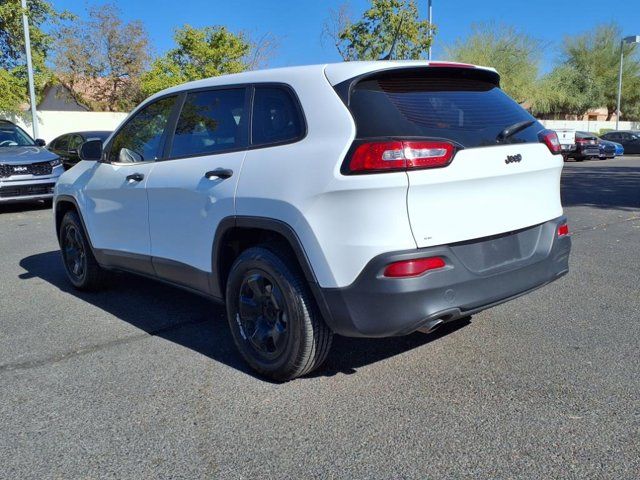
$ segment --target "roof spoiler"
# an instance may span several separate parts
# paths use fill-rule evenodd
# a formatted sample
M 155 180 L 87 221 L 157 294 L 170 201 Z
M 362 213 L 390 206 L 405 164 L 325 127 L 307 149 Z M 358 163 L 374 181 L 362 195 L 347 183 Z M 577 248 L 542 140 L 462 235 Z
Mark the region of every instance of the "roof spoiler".
M 396 75 L 399 73 L 405 74 L 418 73 L 427 76 L 431 73 L 436 73 L 440 74 L 446 72 L 460 77 L 483 81 L 493 84 L 498 87 L 500 86 L 500 76 L 494 69 L 478 68 L 469 64 L 445 62 L 431 62 L 427 65 L 419 66 L 402 66 L 391 68 L 384 68 L 359 75 L 334 85 L 334 89 L 344 103 L 348 106 L 351 94 L 355 85 L 362 81 L 378 77 L 382 78 Z

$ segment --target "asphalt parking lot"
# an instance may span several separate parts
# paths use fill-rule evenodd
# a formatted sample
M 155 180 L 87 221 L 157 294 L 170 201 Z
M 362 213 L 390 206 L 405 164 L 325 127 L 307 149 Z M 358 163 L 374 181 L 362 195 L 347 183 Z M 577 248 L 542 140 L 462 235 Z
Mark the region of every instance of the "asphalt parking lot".
M 431 334 L 379 340 L 337 339 L 326 365 L 310 377 L 285 384 L 271 384 L 251 375 L 236 352 L 221 308 L 188 293 L 134 276 L 119 275 L 108 292 L 84 295 L 71 290 L 65 278 L 54 237 L 50 210 L 26 205 L 0 207 L 0 478 L 456 478 L 589 478 L 638 479 L 640 471 L 640 156 L 611 160 L 567 164 L 563 176 L 563 198 L 574 239 L 570 274 L 548 287 Z

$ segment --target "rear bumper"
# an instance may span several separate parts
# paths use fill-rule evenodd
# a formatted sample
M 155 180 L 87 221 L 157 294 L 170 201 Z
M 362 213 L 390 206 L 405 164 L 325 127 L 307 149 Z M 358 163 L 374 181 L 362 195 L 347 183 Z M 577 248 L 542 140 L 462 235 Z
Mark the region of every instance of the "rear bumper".
M 580 146 L 573 152 L 569 155 L 579 158 L 589 158 L 598 157 L 600 153 L 599 146 L 597 145 L 590 145 L 586 146 Z
M 528 239 L 524 241 L 522 248 L 528 252 L 525 258 L 505 262 L 487 269 L 477 268 L 485 259 L 457 255 L 458 245 L 450 245 L 384 254 L 374 258 L 365 268 L 353 284 L 348 287 L 333 289 L 320 289 L 327 324 L 337 333 L 345 336 L 380 337 L 408 334 L 419 328 L 431 325 L 438 320 L 449 321 L 473 314 L 519 296 L 553 281 L 567 273 L 571 241 L 568 236 L 557 237 L 558 226 L 566 220 L 564 216 L 528 230 Z M 382 275 L 385 266 L 392 262 L 438 255 L 446 260 L 447 266 L 415 278 L 391 279 Z M 466 243 L 472 251 L 489 258 L 493 249 L 504 245 L 499 238 L 488 238 Z
M 606 147 L 602 148 L 602 146 L 599 151 L 599 158 L 614 158 L 615 156 L 615 149 L 612 145 L 611 147 Z

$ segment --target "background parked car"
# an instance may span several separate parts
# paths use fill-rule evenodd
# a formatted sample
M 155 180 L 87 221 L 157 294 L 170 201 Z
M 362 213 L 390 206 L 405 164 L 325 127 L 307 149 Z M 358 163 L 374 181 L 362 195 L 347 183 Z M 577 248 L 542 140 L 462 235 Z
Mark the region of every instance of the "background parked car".
M 598 138 L 596 134 L 592 133 L 590 134 L 596 137 L 598 141 L 599 151 L 599 158 L 601 159 L 614 158 L 616 154 L 616 143 L 600 138 Z
M 602 139 L 619 143 L 623 146 L 625 154 L 640 154 L 640 131 L 613 131 L 603 134 Z
M 567 159 L 576 150 L 575 137 L 576 132 L 575 129 L 569 128 L 559 128 L 555 130 L 557 135 L 561 146 L 563 158 Z
M 34 141 L 27 133 L 18 126 L 7 120 L 0 120 L 0 203 L 7 202 L 39 200 L 50 200 L 53 196 L 54 185 L 63 171 L 60 158 L 43 148 L 45 142 L 40 139 Z
M 576 149 L 568 154 L 568 157 L 573 158 L 577 161 L 582 161 L 587 159 L 599 157 L 600 152 L 599 151 L 598 138 L 590 133 L 577 131 L 575 140 L 576 144 Z
M 48 149 L 53 152 L 61 158 L 65 169 L 69 169 L 80 161 L 79 154 L 79 149 L 84 142 L 91 140 L 100 140 L 104 142 L 112 132 L 108 131 L 85 131 L 83 132 L 74 132 L 65 134 L 58 137 L 49 144 Z
M 624 155 L 624 147 L 620 143 L 614 142 L 610 142 L 614 144 L 615 148 L 615 156 L 619 156 Z

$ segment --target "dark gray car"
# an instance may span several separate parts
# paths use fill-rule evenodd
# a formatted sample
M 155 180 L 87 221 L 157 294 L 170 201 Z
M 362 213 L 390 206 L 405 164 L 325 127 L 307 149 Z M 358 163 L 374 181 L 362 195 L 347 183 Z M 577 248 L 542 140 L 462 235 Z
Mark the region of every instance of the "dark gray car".
M 621 144 L 624 148 L 624 154 L 640 154 L 640 131 L 635 131 L 629 130 L 627 131 L 613 131 L 605 133 L 602 137 L 603 139 Z
M 62 162 L 58 156 L 44 148 L 44 142 L 40 140 L 35 141 L 23 130 L 11 122 L 4 120 L 0 120 L 0 203 L 18 201 L 47 200 L 52 198 L 56 181 L 63 172 Z

